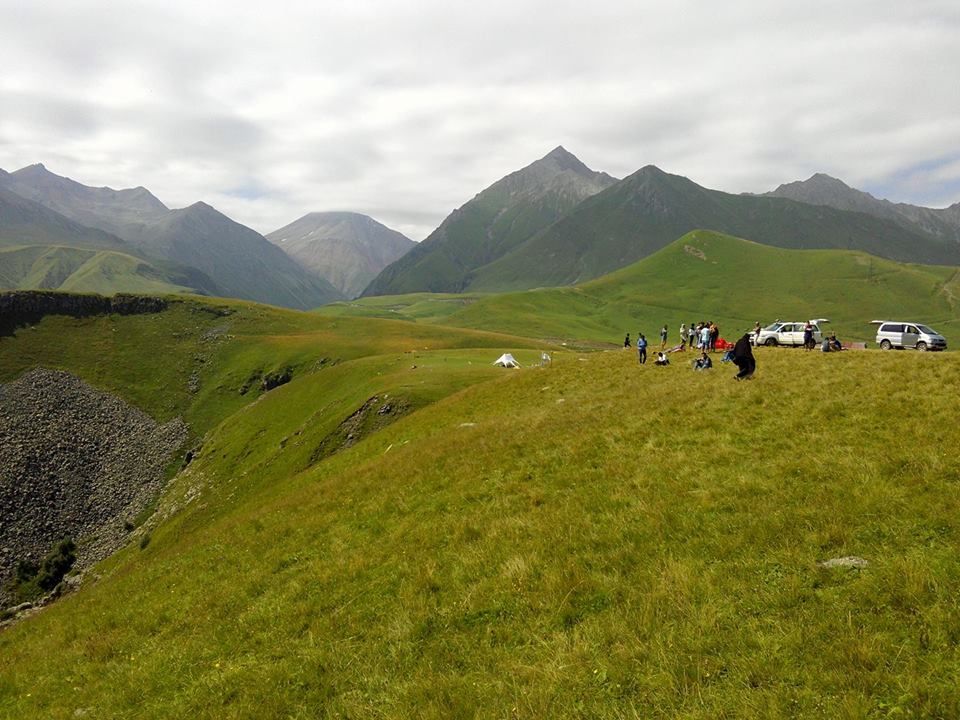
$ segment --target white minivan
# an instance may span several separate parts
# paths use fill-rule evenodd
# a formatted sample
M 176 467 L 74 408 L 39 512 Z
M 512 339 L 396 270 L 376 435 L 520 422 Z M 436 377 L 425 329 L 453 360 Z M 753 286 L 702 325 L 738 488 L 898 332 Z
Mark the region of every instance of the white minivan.
M 947 344 L 944 337 L 928 326 L 916 322 L 882 321 L 876 320 L 871 322 L 877 326 L 876 342 L 882 350 L 910 348 L 920 351 L 933 351 L 946 350 Z

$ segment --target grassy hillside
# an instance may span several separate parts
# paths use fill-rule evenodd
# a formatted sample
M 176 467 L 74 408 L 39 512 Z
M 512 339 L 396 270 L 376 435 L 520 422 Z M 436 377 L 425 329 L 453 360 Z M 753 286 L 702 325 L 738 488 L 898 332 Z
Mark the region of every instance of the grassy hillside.
M 750 383 L 736 384 L 726 366 L 700 375 L 681 365 L 639 368 L 630 352 L 558 355 L 552 368 L 502 372 L 477 363 L 486 353 L 431 348 L 412 361 L 397 342 L 390 350 L 299 377 L 217 424 L 194 463 L 176 480 L 160 511 L 169 514 L 142 551 L 136 543 L 99 568 L 97 579 L 34 618 L 0 633 L 0 713 L 10 717 L 290 718 L 305 717 L 953 717 L 960 713 L 960 613 L 957 608 L 960 462 L 954 452 L 960 431 L 949 421 L 960 382 L 960 356 L 907 353 L 811 354 L 760 349 L 758 377 Z M 324 441 L 346 416 L 372 397 L 407 398 L 419 408 L 359 442 L 331 453 Z M 314 344 L 323 331 L 311 316 L 290 315 L 285 337 L 261 335 L 276 348 L 298 344 L 297 323 Z M 819 561 L 851 555 L 868 560 L 864 569 L 822 568 Z M 249 317 L 242 326 L 250 343 L 265 317 Z M 383 323 L 411 334 L 431 330 L 418 323 Z M 58 328 L 78 339 L 94 328 Z
M 446 348 L 484 348 L 480 355 L 489 363 L 505 350 L 534 346 L 532 341 L 493 333 L 359 318 L 341 319 L 225 299 L 172 298 L 168 311 L 148 316 L 106 316 L 89 318 L 49 317 L 36 326 L 19 330 L 13 338 L 0 338 L 0 382 L 7 382 L 36 365 L 75 372 L 93 385 L 118 393 L 162 422 L 181 415 L 199 435 L 260 396 L 261 379 L 288 370 L 296 378 L 360 358 L 388 353 L 402 355 L 413 364 L 416 353 Z
M 120 292 L 147 294 L 168 294 L 197 292 L 197 286 L 176 284 L 196 280 L 176 270 L 163 269 L 146 260 L 123 253 L 58 246 L 27 246 L 23 247 L 0 248 L 0 289 L 57 289 L 70 292 L 89 292 L 108 295 Z
M 781 198 L 737 195 L 706 189 L 684 177 L 672 175 L 651 166 L 644 168 L 584 202 L 558 221 L 497 260 L 476 271 L 465 288 L 474 291 L 499 291 L 580 283 L 624 267 L 659 250 L 687 232 L 701 228 L 748 238 L 771 246 L 798 249 L 835 249 L 858 250 L 899 261 L 960 265 L 960 245 L 923 232 L 919 227 L 910 227 L 862 213 L 809 205 Z
M 710 319 L 718 322 L 724 334 L 731 338 L 760 322 L 765 325 L 776 319 L 831 318 L 831 327 L 842 339 L 873 340 L 873 327 L 867 324 L 872 319 L 901 318 L 927 322 L 950 337 L 960 332 L 960 275 L 955 268 L 901 264 L 854 251 L 828 250 L 789 250 L 762 245 L 708 231 L 694 231 L 647 258 L 616 272 L 572 288 L 553 288 L 497 295 L 430 296 L 426 295 L 366 299 L 353 304 L 332 306 L 323 313 L 374 313 L 473 328 L 493 328 L 530 337 L 617 342 L 629 331 L 634 338 L 639 330 L 652 338 L 665 322 L 674 340 L 680 324 Z

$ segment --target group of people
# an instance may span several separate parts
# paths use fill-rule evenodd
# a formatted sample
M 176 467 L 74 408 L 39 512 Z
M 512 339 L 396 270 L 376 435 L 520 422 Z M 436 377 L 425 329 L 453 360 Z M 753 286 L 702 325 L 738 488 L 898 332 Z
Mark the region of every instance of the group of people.
M 689 327 L 684 323 L 680 328 L 680 344 L 668 350 L 669 353 L 686 351 L 688 341 L 691 349 L 695 347 L 700 350 L 700 356 L 694 360 L 692 365 L 695 371 L 703 371 L 713 368 L 713 362 L 708 352 L 715 352 L 719 338 L 719 327 L 714 322 L 700 322 L 695 325 L 691 323 Z M 749 379 L 757 368 L 750 341 L 751 333 L 745 333 L 724 356 L 723 362 L 732 361 L 739 369 L 736 379 Z M 653 365 L 664 367 L 669 365 L 670 361 L 665 351 L 668 338 L 668 326 L 664 325 L 660 331 L 661 348 Z M 636 343 L 639 364 L 646 364 L 648 343 L 645 335 L 640 332 Z M 624 339 L 624 347 L 628 349 L 631 345 L 629 332 Z
M 720 336 L 719 326 L 714 322 L 709 321 L 688 324 L 682 322 L 679 332 L 680 345 L 674 347 L 670 351 L 685 350 L 689 345 L 690 349 L 708 350 L 712 352 L 716 351 L 717 342 Z M 661 351 L 667 349 L 669 334 L 668 325 L 664 324 L 660 330 L 660 345 Z M 624 340 L 624 347 L 631 347 L 629 332 Z

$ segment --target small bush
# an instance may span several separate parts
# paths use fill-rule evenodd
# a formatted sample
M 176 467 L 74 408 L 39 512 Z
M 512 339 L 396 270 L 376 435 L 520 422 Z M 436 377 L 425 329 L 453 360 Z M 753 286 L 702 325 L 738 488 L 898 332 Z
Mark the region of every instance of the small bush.
M 71 538 L 65 538 L 45 557 L 39 565 L 29 560 L 21 560 L 17 563 L 15 575 L 10 584 L 10 590 L 13 596 L 20 602 L 34 600 L 51 591 L 58 585 L 73 566 L 76 560 L 76 547 Z
M 72 567 L 76 559 L 76 544 L 69 538 L 64 538 L 56 547 L 41 563 L 37 577 L 37 585 L 42 589 L 49 592 L 59 584 Z
M 139 546 L 141 550 L 145 549 L 149 544 L 151 540 L 151 536 L 149 533 L 145 533 L 140 539 Z

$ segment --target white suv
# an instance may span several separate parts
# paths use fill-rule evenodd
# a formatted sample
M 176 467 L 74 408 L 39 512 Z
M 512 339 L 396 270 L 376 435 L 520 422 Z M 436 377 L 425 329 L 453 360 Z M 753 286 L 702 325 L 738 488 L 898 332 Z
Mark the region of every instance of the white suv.
M 876 342 L 882 350 L 910 348 L 920 351 L 930 351 L 946 350 L 947 346 L 946 339 L 930 327 L 919 323 L 892 321 L 872 321 L 877 327 Z
M 760 330 L 759 335 L 752 338 L 755 345 L 776 346 L 780 345 L 793 346 L 803 346 L 805 322 L 784 322 L 778 321 Z M 818 346 L 822 341 L 822 335 L 819 323 L 830 322 L 822 318 L 810 321 L 813 329 L 813 340 Z

